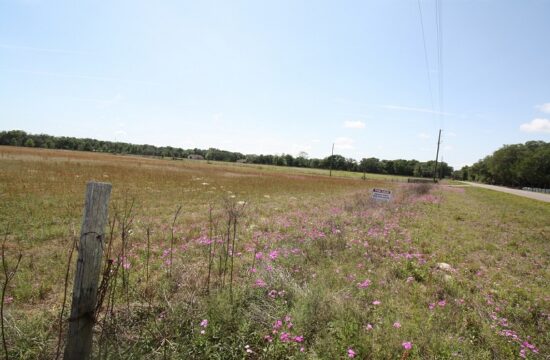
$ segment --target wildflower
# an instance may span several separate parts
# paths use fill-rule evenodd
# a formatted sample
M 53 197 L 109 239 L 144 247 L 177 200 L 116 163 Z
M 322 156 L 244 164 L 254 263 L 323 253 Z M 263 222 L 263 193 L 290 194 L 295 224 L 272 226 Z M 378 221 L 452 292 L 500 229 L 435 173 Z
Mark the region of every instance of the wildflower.
M 12 296 L 9 296 L 5 298 L 4 301 L 5 304 L 9 304 L 13 303 L 14 300 Z
M 273 340 L 273 339 L 270 335 L 266 335 L 265 337 L 264 335 L 264 340 L 265 340 L 271 343 Z
M 437 302 L 438 306 L 443 307 L 446 305 L 446 301 L 445 300 L 441 300 Z
M 401 324 L 398 322 L 394 322 L 393 327 L 396 328 L 401 328 Z
M 304 339 L 303 336 L 295 336 L 293 340 L 297 343 L 299 343 L 303 342 Z
M 373 329 L 373 326 L 369 323 L 368 325 L 367 323 L 366 330 L 368 331 Z
M 257 252 L 259 253 L 256 253 L 255 257 L 257 260 L 261 260 L 263 257 L 263 253 L 261 252 Z
M 371 303 L 374 305 L 379 305 L 382 303 L 378 300 L 376 300 Z
M 354 358 L 356 354 L 356 353 L 352 348 L 348 348 L 347 353 L 348 357 L 350 358 Z
M 359 283 L 358 282 L 358 287 L 362 289 L 364 289 L 370 286 L 371 285 L 371 281 L 368 279 L 364 280 L 363 282 Z
M 414 281 L 414 277 L 410 276 L 406 279 L 407 284 L 408 283 L 413 282 Z
M 304 346 L 303 348 L 302 346 L 300 349 L 300 352 L 304 352 L 305 350 Z
M 286 332 L 282 332 L 280 336 L 280 340 L 283 342 L 287 342 L 290 341 L 290 334 Z
M 265 287 L 267 285 L 263 279 L 259 278 L 255 281 L 255 286 L 260 287 Z
M 433 310 L 435 307 L 435 303 L 431 303 L 428 305 L 429 309 L 429 310 Z
M 250 345 L 245 345 L 246 352 L 248 353 L 252 353 L 254 352 L 250 349 Z
M 269 253 L 269 257 L 272 261 L 276 260 L 279 255 L 279 252 L 276 250 L 273 251 Z
M 530 349 L 532 352 L 537 353 L 539 352 L 535 345 L 531 344 L 527 341 L 524 341 L 521 345 L 521 347 Z
M 201 327 L 206 328 L 208 325 L 208 321 L 209 320 L 205 319 L 201 321 L 200 324 Z
M 123 268 L 126 270 L 130 269 L 131 265 L 131 263 L 126 259 L 124 259 L 123 264 Z
M 405 350 L 410 350 L 412 347 L 412 342 L 403 342 L 402 345 Z
M 273 329 L 278 329 L 282 327 L 282 322 L 281 320 L 277 320 L 273 326 Z
M 203 335 L 206 333 L 204 329 L 200 331 L 200 334 Z
M 526 349 L 524 348 L 523 347 L 520 351 L 519 356 L 522 358 L 526 358 Z

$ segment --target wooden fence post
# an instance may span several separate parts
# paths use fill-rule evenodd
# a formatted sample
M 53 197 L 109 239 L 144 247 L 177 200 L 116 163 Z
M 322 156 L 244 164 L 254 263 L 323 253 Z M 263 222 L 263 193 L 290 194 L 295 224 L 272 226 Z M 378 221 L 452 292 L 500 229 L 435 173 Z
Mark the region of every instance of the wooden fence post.
M 92 346 L 92 331 L 95 320 L 95 312 L 98 284 L 102 261 L 104 240 L 104 230 L 108 217 L 108 206 L 112 185 L 107 183 L 89 182 L 86 189 L 86 196 L 84 212 L 78 251 L 78 257 L 74 283 L 71 312 L 69 322 L 69 326 L 64 355 L 65 360 L 90 359 Z

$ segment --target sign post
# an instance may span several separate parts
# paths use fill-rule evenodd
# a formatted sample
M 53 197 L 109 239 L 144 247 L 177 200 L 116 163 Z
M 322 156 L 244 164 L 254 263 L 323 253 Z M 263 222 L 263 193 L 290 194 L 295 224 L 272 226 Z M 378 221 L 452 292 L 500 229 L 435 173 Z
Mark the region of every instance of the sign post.
M 392 194 L 391 190 L 375 188 L 372 190 L 372 194 L 371 196 L 374 200 L 387 202 L 391 201 L 392 195 Z

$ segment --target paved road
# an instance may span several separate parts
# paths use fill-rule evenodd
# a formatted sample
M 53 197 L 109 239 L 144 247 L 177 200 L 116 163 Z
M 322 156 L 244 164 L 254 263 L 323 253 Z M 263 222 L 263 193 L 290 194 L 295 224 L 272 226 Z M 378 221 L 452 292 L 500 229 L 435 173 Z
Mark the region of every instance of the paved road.
M 532 192 L 523 190 L 513 189 L 500 186 L 489 185 L 477 183 L 469 182 L 464 182 L 467 184 L 473 186 L 480 187 L 493 190 L 507 193 L 525 197 L 546 202 L 550 202 L 550 194 Z

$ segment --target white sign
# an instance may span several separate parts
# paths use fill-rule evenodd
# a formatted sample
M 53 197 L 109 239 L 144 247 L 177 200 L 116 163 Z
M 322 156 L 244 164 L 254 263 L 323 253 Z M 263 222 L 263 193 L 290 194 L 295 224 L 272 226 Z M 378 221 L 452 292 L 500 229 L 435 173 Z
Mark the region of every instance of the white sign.
M 381 189 L 374 188 L 372 191 L 372 195 L 371 197 L 376 200 L 386 201 L 390 201 L 392 196 L 392 194 L 391 190 Z

